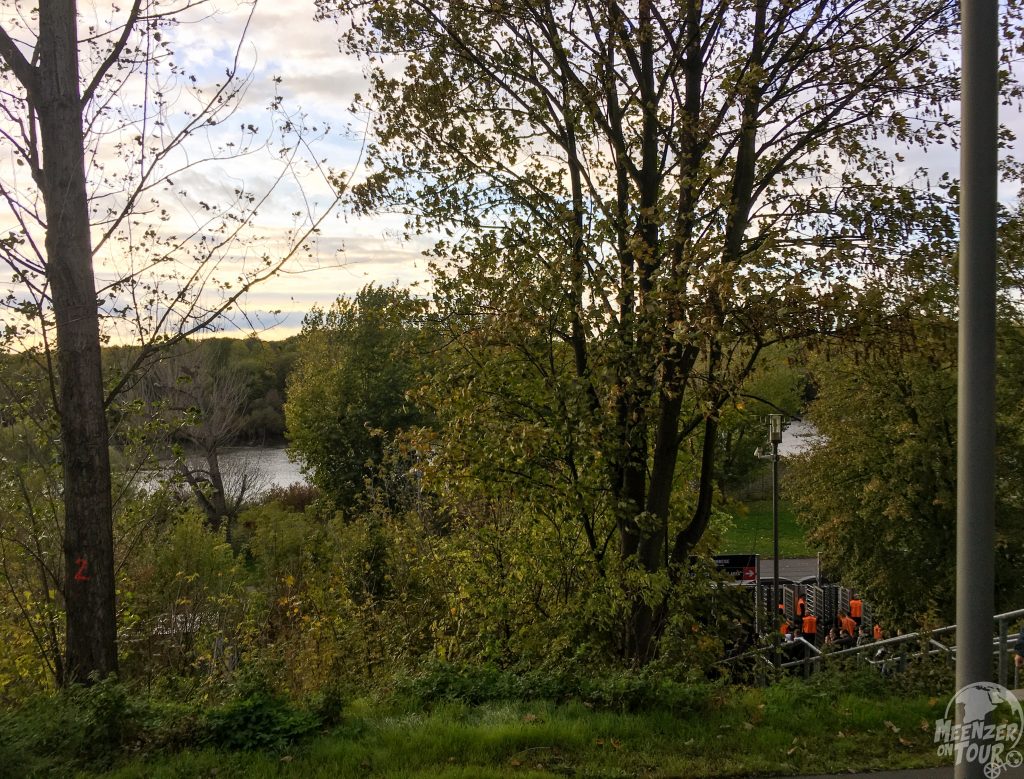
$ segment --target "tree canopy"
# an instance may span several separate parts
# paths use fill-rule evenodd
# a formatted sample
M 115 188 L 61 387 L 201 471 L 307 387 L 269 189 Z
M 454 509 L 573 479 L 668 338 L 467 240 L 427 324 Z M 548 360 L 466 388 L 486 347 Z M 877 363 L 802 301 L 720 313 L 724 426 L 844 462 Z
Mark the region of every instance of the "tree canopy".
M 857 339 L 822 344 L 810 362 L 810 373 L 818 393 L 808 412 L 821 436 L 819 444 L 796 459 L 791 488 L 809 530 L 810 539 L 821 551 L 822 568 L 848 585 L 866 592 L 894 624 L 915 625 L 929 612 L 947 625 L 955 620 L 957 397 L 957 315 L 953 241 L 945 241 L 920 254 L 909 275 L 910 284 L 880 284 L 874 288 L 875 307 L 862 309 L 864 320 Z M 1003 215 L 1000 237 L 1001 278 L 998 309 L 996 554 L 997 606 L 1014 609 L 1023 593 L 1017 572 L 1024 557 L 1024 503 L 1019 485 L 1024 425 L 1020 395 L 1024 331 L 1021 306 L 1021 215 Z
M 423 307 L 406 290 L 370 285 L 359 291 L 352 299 L 339 298 L 329 310 L 314 309 L 305 319 L 297 359 L 288 383 L 288 398 L 285 409 L 290 448 L 307 467 L 312 481 L 340 508 L 352 509 L 355 500 L 363 491 L 365 479 L 374 476 L 388 446 L 398 431 L 424 422 L 423 412 L 408 397 L 419 371 L 416 346 L 420 338 L 420 323 L 416 317 Z
M 926 145 L 953 127 L 943 106 L 956 94 L 957 70 L 946 53 L 957 23 L 956 3 L 811 0 L 660 4 L 645 1 L 577 4 L 530 0 L 477 4 L 409 1 L 320 3 L 322 14 L 356 18 L 342 42 L 370 59 L 376 139 L 369 156 L 379 170 L 358 189 L 363 207 L 402 207 L 412 230 L 448 232 L 433 252 L 437 314 L 448 330 L 455 365 L 442 396 L 466 399 L 461 419 L 450 421 L 451 445 L 463 449 L 471 425 L 483 434 L 483 461 L 505 458 L 496 475 L 527 493 L 540 472 L 567 503 L 563 514 L 584 535 L 594 564 L 602 566 L 612 538 L 619 557 L 656 581 L 666 571 L 671 586 L 710 521 L 720 413 L 772 343 L 840 329 L 853 317 L 864 273 L 896 264 L 923 239 L 918 207 L 932 195 L 914 183 L 894 184 L 892 144 Z M 621 636 L 622 652 L 641 660 L 651 657 L 665 617 L 665 585 L 650 586 L 636 601 Z

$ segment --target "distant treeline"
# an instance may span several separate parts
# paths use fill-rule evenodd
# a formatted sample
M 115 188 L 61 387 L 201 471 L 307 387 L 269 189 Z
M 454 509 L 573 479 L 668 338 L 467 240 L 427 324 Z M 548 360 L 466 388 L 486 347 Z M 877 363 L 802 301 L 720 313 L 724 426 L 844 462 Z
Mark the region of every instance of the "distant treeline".
M 253 336 L 245 338 L 216 337 L 186 342 L 174 348 L 162 371 L 165 390 L 173 385 L 179 388 L 190 380 L 215 379 L 239 390 L 237 414 L 241 416 L 231 444 L 248 445 L 283 442 L 285 430 L 284 407 L 287 377 L 297 356 L 298 336 L 276 341 L 266 341 Z M 112 374 L 131 357 L 131 347 L 108 347 L 104 352 L 105 364 Z M 161 383 L 150 378 L 147 383 L 148 391 L 160 393 Z

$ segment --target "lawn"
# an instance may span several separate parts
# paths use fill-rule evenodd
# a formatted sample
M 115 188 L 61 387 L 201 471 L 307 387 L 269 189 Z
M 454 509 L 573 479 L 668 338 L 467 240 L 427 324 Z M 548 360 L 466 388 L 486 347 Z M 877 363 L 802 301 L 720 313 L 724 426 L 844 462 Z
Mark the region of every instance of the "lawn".
M 724 536 L 721 551 L 728 554 L 756 553 L 768 558 L 772 557 L 772 504 L 770 500 L 747 502 L 731 509 L 734 523 Z M 780 556 L 784 558 L 795 557 L 813 557 L 817 554 L 807 545 L 803 528 L 797 522 L 793 507 L 786 501 L 780 501 L 779 520 Z
M 594 710 L 581 703 L 495 702 L 474 706 L 458 703 L 441 704 L 426 710 L 398 710 L 358 701 L 349 707 L 342 727 L 280 753 L 200 750 L 138 758 L 109 773 L 78 775 L 111 779 L 178 777 L 306 777 L 457 777 L 481 779 L 488 777 L 714 777 L 843 772 L 847 770 L 939 766 L 932 740 L 934 720 L 941 716 L 946 699 L 843 691 L 842 684 L 819 690 L 790 682 L 768 688 L 721 688 L 687 710 L 663 710 L 632 713 Z

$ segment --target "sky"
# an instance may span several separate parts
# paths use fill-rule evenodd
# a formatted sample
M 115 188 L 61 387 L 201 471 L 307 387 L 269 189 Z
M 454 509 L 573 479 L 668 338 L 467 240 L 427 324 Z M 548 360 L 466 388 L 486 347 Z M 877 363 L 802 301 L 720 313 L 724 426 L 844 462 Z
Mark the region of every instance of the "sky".
M 240 298 L 239 312 L 220 324 L 221 334 L 284 338 L 299 331 L 304 316 L 314 306 L 327 307 L 340 296 L 349 296 L 368 283 L 414 285 L 428 278 L 422 252 L 432 241 L 410 242 L 402 238 L 403 217 L 396 215 L 357 216 L 344 206 L 330 208 L 336 192 L 326 179 L 328 173 L 352 184 L 366 174 L 361 162 L 368 121 L 350 110 L 356 91 L 367 91 L 362 64 L 339 53 L 338 29 L 332 21 L 316 22 L 314 0 L 203 0 L 157 33 L 131 39 L 129 46 L 171 53 L 151 66 L 148 79 L 138 72 L 113 89 L 100 89 L 85 117 L 94 140 L 87 155 L 87 175 L 96 212 L 93 234 L 95 272 L 99 296 L 112 295 L 101 309 L 112 315 L 104 319 L 112 342 L 130 343 L 168 309 L 167 300 L 147 300 L 144 286 L 118 292 L 113 283 L 146 267 L 179 237 L 192 235 L 217 244 L 219 219 L 210 218 L 241 190 L 255 195 L 260 208 L 238 240 L 219 250 L 216 271 L 205 279 L 204 300 L 215 301 L 224 295 L 218 288 L 256 270 L 263 252 L 274 258 L 286 255 L 313 220 L 323 218 L 309 252 L 298 252 L 282 271 Z M 171 135 L 188 121 L 196 87 L 212 95 L 237 57 L 237 73 L 249 84 L 233 110 L 214 126 L 204 126 L 155 169 L 170 180 L 138 200 L 139 218 L 122 223 L 121 238 L 104 241 L 103 214 L 123 210 L 132 182 L 138 183 L 140 135 L 154 139 L 142 160 L 153 161 L 161 144 L 154 134 Z M 118 35 L 131 3 L 114 0 L 79 0 L 80 69 L 85 84 Z M 0 142 L 0 184 L 19 195 L 39 217 L 28 229 L 42 247 L 42 207 L 27 168 L 9 146 Z M 33 2 L 0 0 L 0 23 L 30 58 L 38 30 Z M 308 127 L 303 144 L 270 130 L 281 125 L 285 114 Z M 18 137 L 18 103 L 10 101 L 8 118 L 0 118 L 0 130 Z M 8 209 L 0 209 L 0 234 L 21 229 Z M 146 0 L 164 9 L 187 7 L 196 0 Z M 114 312 L 128 300 L 138 313 L 138 325 Z M 175 252 L 177 274 L 191 272 L 189 253 Z M 234 159 L 217 151 L 226 143 L 250 152 Z M 0 74 L 0 93 L 18 93 L 10 75 Z M 0 309 L 0 326 L 18 321 L 18 313 Z M 162 116 L 153 112 L 159 94 L 167 101 Z M 276 95 L 282 100 L 275 116 L 266 109 Z M 146 243 L 144 232 L 152 226 L 160 240 Z M 173 294 L 176 282 L 172 279 L 159 282 Z M 139 121 L 143 104 L 150 106 L 145 124 Z M 156 272 L 174 273 L 166 262 Z M 282 157 L 282 145 L 295 150 Z M 31 334 L 22 343 L 39 343 Z
M 260 0 L 249 18 L 250 7 L 226 1 L 218 3 L 225 12 L 177 27 L 172 33 L 177 63 L 201 78 L 217 78 L 234 55 L 234 46 L 245 32 L 245 41 L 239 52 L 241 66 L 253 74 L 242 113 L 257 122 L 266 118 L 264 107 L 277 92 L 288 111 L 300 111 L 321 129 L 329 125 L 331 131 L 312 144 L 317 157 L 350 182 L 357 182 L 366 174 L 361 162 L 368 119 L 350 111 L 356 92 L 368 92 L 362 64 L 338 50 L 339 27 L 332 21 L 315 21 L 312 0 Z M 263 338 L 279 338 L 294 334 L 312 305 L 328 306 L 338 297 L 351 295 L 368 283 L 409 285 L 426 283 L 428 276 L 422 254 L 432 240 L 404 241 L 401 215 L 357 216 L 342 203 L 322 224 L 316 259 L 289 263 L 284 273 L 257 286 L 242 302 L 246 316 L 234 320 L 243 333 L 254 325 Z M 295 187 L 285 187 L 274 196 L 258 222 L 280 229 L 288 225 L 299 198 Z M 331 197 L 320 181 L 311 186 L 320 213 Z M 227 324 L 224 333 L 230 334 L 233 325 Z
M 269 126 L 266 106 L 278 94 L 283 108 L 318 128 L 303 156 L 319 164 L 297 179 L 286 176 L 260 208 L 249 235 L 255 242 L 226 252 L 219 272 L 225 279 L 251 268 L 257 246 L 280 255 L 289 244 L 289 233 L 323 214 L 333 195 L 322 174 L 327 167 L 351 184 L 366 174 L 361 162 L 368 119 L 350 111 L 355 93 L 368 91 L 363 64 L 340 52 L 337 40 L 341 28 L 332 21 L 315 21 L 313 0 L 260 0 L 256 5 L 240 0 L 209 0 L 198 13 L 164 32 L 173 52 L 174 64 L 198 84 L 212 87 L 237 55 L 240 72 L 250 74 L 249 87 L 235 114 L 218 127 L 200 135 L 182 153 L 191 160 L 203 153 L 203 143 L 212 145 L 240 137 L 239 128 L 249 123 L 260 128 L 260 138 Z M 222 324 L 225 334 L 257 333 L 264 338 L 283 338 L 298 331 L 303 317 L 314 305 L 328 306 L 340 296 L 351 295 L 367 283 L 427 286 L 429 273 L 421 253 L 432 243 L 428 236 L 404 241 L 401 215 L 358 216 L 342 205 L 324 219 L 310 256 L 295 258 L 284 272 L 252 289 L 240 302 L 244 314 Z M 175 193 L 185 192 L 162 228 L 183 233 L 206 230 L 204 203 L 225 201 L 236 188 L 263 193 L 284 169 L 274 146 L 238 160 L 213 161 L 174 177 Z M 905 159 L 896 177 L 909 179 L 916 168 L 924 167 L 937 178 L 943 172 L 955 173 L 958 166 L 957 150 L 949 145 L 902 151 Z M 123 272 L 126 262 L 118 246 L 112 245 L 96 256 L 101 286 Z M 109 16 L 110 0 L 81 1 L 82 28 L 93 23 L 101 28 Z M 15 0 L 0 2 L 0 21 L 10 30 Z M 140 100 L 142 79 L 135 78 L 120 97 Z M 1024 126 L 1018 111 L 1004 109 L 1003 119 L 1013 127 Z M 188 102 L 176 101 L 169 118 L 180 120 Z M 1001 194 L 1009 200 L 1018 194 L 1008 188 Z
M 253 91 L 266 98 L 270 75 L 282 77 L 280 88 L 288 100 L 318 118 L 331 121 L 336 133 L 322 145 L 334 166 L 352 172 L 357 181 L 362 172 L 359 166 L 360 135 L 365 132 L 366 118 L 348 113 L 355 92 L 368 92 L 362 65 L 339 51 L 337 39 L 340 28 L 332 21 L 315 21 L 312 0 L 263 0 L 257 7 L 248 32 L 247 54 L 253 58 L 256 81 Z M 350 294 L 368 282 L 406 284 L 427 281 L 427 270 L 420 254 L 430 240 L 410 243 L 400 240 L 402 220 L 398 215 L 358 218 L 342 209 L 325 230 L 321 269 L 274 280 L 249 296 L 249 306 L 256 311 L 282 307 L 286 314 L 271 336 L 291 334 L 311 304 L 327 305 L 339 294 Z M 225 30 L 212 38 L 201 25 L 181 29 L 184 63 L 193 68 L 216 68 L 229 52 L 216 47 L 211 40 L 237 40 L 241 13 L 224 15 L 214 23 Z M 957 148 L 949 144 L 922 149 L 900 149 L 904 162 L 897 166 L 896 178 L 909 180 L 920 167 L 926 169 L 933 182 L 943 173 L 956 174 L 959 164 Z M 1003 108 L 1003 122 L 1024 132 L 1024 123 L 1018 110 Z M 1000 193 L 1005 202 L 1017 197 L 1016 186 L 1005 185 Z M 332 257 L 331 247 L 342 249 Z

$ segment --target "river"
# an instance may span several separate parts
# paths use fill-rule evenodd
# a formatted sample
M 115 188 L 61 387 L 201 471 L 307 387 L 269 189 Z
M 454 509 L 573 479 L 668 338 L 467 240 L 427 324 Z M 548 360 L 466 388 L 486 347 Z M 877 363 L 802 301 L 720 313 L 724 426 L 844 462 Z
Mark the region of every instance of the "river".
M 304 484 L 309 482 L 302 472 L 301 463 L 291 461 L 284 446 L 225 447 L 220 454 L 220 464 L 225 483 L 229 490 L 240 482 L 242 475 L 247 474 L 250 485 L 254 485 L 255 489 L 250 488 L 250 492 L 260 493 L 275 487 L 286 487 L 296 482 Z M 809 422 L 797 421 L 786 427 L 780 449 L 781 456 L 797 454 L 820 442 L 821 437 Z
M 276 487 L 286 487 L 296 482 L 305 484 L 309 481 L 302 472 L 300 463 L 291 461 L 284 446 L 243 446 L 239 447 L 226 447 L 219 452 L 219 462 L 226 488 L 230 492 L 237 488 L 243 476 L 247 477 L 250 494 L 258 494 Z M 203 467 L 201 461 L 195 460 L 197 467 Z M 146 482 L 153 483 L 146 478 Z

